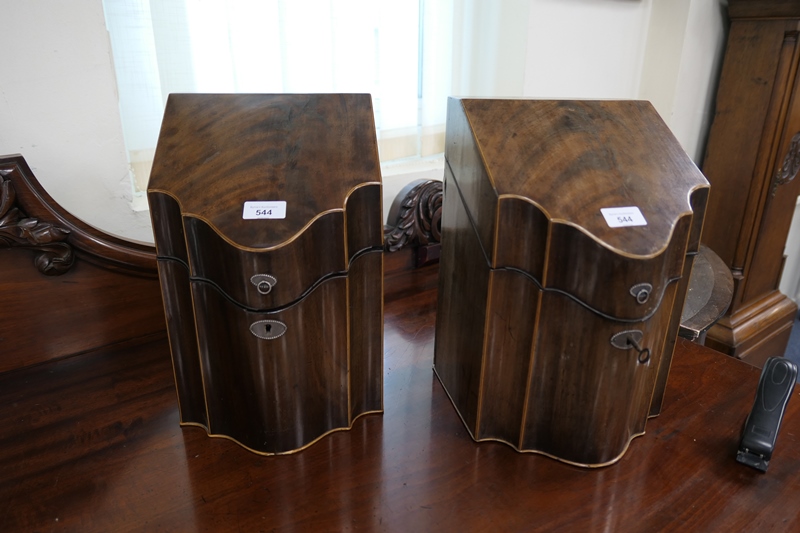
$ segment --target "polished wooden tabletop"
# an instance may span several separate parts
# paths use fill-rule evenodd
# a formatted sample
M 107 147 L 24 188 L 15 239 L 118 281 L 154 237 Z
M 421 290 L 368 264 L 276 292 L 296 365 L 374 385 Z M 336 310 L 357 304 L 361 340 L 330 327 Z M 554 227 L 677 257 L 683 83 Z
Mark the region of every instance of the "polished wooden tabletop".
M 750 408 L 760 372 L 756 368 L 680 339 L 660 417 L 648 421 L 646 434 L 634 440 L 623 458 L 615 465 L 593 470 L 570 466 L 542 456 L 518 453 L 501 443 L 473 443 L 431 369 L 433 355 L 436 266 L 387 277 L 385 313 L 385 414 L 361 417 L 350 431 L 336 432 L 294 455 L 266 457 L 256 455 L 225 439 L 208 437 L 200 427 L 180 428 L 167 340 L 101 351 L 0 375 L 0 531 L 709 531 L 796 531 L 800 526 L 800 398 L 790 401 L 773 459 L 765 475 L 734 460 L 743 421 Z

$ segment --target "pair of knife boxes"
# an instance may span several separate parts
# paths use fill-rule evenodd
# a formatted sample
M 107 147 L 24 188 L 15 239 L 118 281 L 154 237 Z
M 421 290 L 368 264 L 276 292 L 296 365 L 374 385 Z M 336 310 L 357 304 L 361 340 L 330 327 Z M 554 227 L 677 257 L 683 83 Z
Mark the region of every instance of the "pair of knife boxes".
M 709 186 L 649 104 L 642 102 L 600 102 L 450 99 L 447 122 L 439 297 L 433 368 L 474 440 L 504 441 L 520 451 L 538 452 L 578 465 L 599 466 L 616 461 L 660 406 L 694 254 L 697 250 Z M 168 101 L 148 190 L 182 424 L 201 425 L 210 435 L 227 437 L 260 454 L 292 453 L 333 431 L 349 428 L 360 415 L 382 411 L 383 347 L 382 253 L 383 239 L 381 178 L 371 101 L 368 95 L 172 95 Z

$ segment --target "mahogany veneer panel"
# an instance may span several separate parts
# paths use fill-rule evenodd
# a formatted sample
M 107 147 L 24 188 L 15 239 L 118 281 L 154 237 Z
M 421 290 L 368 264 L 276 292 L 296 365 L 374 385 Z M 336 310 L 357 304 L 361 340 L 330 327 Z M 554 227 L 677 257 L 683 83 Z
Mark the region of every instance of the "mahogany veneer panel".
M 208 439 L 202 428 L 180 427 L 167 342 L 160 341 L 133 348 L 101 351 L 0 376 L 0 528 L 4 531 L 66 530 L 71 531 L 225 531 L 229 530 L 502 531 L 792 531 L 800 528 L 800 400 L 796 391 L 789 403 L 775 454 L 766 475 L 734 461 L 741 425 L 753 402 L 759 370 L 703 347 L 678 339 L 662 415 L 647 422 L 647 431 L 616 465 L 588 471 L 536 455 L 520 454 L 500 443 L 474 443 L 457 417 L 451 403 L 431 371 L 436 303 L 436 266 L 402 274 L 391 268 L 392 253 L 387 259 L 387 279 L 393 287 L 386 300 L 385 388 L 386 410 L 382 417 L 361 417 L 350 431 L 336 433 L 295 455 L 259 457 L 224 439 Z
M 28 250 L 12 250 L 0 250 L 0 372 L 73 355 L 116 343 L 144 339 L 153 335 L 162 336 L 166 333 L 160 293 L 157 278 L 143 278 L 121 274 L 80 260 L 66 273 L 58 277 L 44 276 L 33 267 L 34 253 Z
M 179 404 L 181 409 L 181 423 L 199 425 L 208 428 L 208 419 L 203 389 L 202 372 L 198 364 L 199 358 L 196 329 L 193 321 L 188 318 L 193 316 L 193 304 L 191 292 L 184 289 L 190 285 L 189 269 L 179 261 L 163 261 L 158 261 L 163 297 Z

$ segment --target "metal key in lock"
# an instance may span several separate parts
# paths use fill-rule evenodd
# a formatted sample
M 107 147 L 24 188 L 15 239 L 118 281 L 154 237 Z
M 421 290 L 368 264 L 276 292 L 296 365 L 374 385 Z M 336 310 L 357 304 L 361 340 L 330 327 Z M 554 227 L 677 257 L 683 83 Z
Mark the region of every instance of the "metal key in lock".
M 640 364 L 645 364 L 649 362 L 650 358 L 650 348 L 642 348 L 641 344 L 643 337 L 643 332 L 639 330 L 625 330 L 612 336 L 610 340 L 611 344 L 616 348 L 623 350 L 633 349 L 638 353 L 637 360 Z

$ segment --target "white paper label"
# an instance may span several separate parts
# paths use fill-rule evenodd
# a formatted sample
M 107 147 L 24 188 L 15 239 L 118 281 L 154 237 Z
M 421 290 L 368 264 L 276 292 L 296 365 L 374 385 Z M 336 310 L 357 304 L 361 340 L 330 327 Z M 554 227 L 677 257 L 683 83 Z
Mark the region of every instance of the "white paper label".
M 244 204 L 243 215 L 243 219 L 249 220 L 256 219 L 284 219 L 286 216 L 286 201 L 246 201 Z
M 645 226 L 647 223 L 639 208 L 635 206 L 627 207 L 602 208 L 601 212 L 610 228 L 636 226 Z

